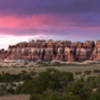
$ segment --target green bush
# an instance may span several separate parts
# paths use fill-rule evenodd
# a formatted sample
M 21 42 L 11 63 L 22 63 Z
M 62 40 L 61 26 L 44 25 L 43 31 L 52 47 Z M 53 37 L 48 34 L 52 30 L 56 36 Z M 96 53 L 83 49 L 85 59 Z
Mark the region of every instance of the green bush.
M 0 83 L 1 81 L 0 88 L 0 93 L 1 97 L 3 95 L 25 94 L 29 94 L 31 95 L 30 100 L 100 100 L 100 75 L 93 77 L 95 76 L 89 77 L 87 75 L 87 78 L 81 77 L 77 79 L 74 79 L 73 73 L 69 72 L 62 72 L 55 69 L 50 69 L 52 68 L 45 70 L 47 71 L 37 73 L 31 72 L 22 71 L 22 72 L 18 74 L 14 74 L 4 73 L 0 74 Z M 20 85 L 15 85 L 14 81 L 15 82 L 16 82 Z M 88 74 L 91 72 L 89 71 L 85 72 Z M 18 83 L 22 82 L 24 83 L 20 84 Z
M 31 80 L 25 81 L 23 85 L 24 86 L 22 86 L 20 91 L 22 92 L 20 93 L 28 93 L 26 94 L 30 93 L 28 94 L 37 93 L 41 93 L 45 91 L 47 89 L 58 90 L 64 87 L 70 82 L 74 80 L 73 75 L 72 73 L 68 72 L 60 72 L 57 70 L 53 69 L 49 69 L 45 72 L 42 72 L 38 75 L 40 76 L 35 77 Z
M 30 100 L 43 100 L 43 96 L 39 94 L 33 94 L 32 96 L 31 94 Z
M 89 70 L 87 71 L 83 72 L 87 75 L 91 74 L 91 71 Z
M 64 93 L 64 99 L 62 100 L 82 100 L 79 95 L 74 95 L 70 93 L 66 93 L 65 95 Z
M 81 72 L 75 72 L 76 75 L 81 75 L 83 73 Z
M 61 100 L 61 99 L 57 92 L 53 92 L 53 93 L 45 97 L 47 98 L 44 100 Z
M 92 93 L 88 100 L 100 100 L 100 93 L 94 92 L 96 93 Z
M 95 69 L 94 72 L 95 73 L 100 73 L 100 70 L 99 69 Z
M 73 82 L 67 86 L 66 90 L 68 90 L 65 92 L 70 93 L 75 96 L 77 96 L 81 98 L 81 100 L 87 100 L 89 96 L 91 93 L 91 88 L 85 86 L 83 82 L 83 81 L 80 80 L 76 82 Z M 74 100 L 74 99 L 73 98 L 73 100 Z

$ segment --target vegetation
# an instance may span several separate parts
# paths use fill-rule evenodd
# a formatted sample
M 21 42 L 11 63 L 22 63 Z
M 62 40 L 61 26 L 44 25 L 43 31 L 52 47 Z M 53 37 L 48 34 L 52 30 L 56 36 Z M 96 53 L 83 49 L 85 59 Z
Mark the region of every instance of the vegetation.
M 76 75 L 81 75 L 83 73 L 81 72 L 75 72 Z
M 94 72 L 95 73 L 100 73 L 100 70 L 99 69 L 95 69 Z
M 31 95 L 30 100 L 100 100 L 100 75 L 96 76 L 91 76 L 86 78 L 82 77 L 83 78 L 74 79 L 74 77 L 73 73 L 69 72 L 61 72 L 57 70 L 53 69 L 49 68 L 51 69 L 48 69 L 44 72 L 34 73 L 36 72 L 29 72 L 23 71 L 19 74 L 14 74 L 4 73 L 0 74 L 0 96 L 6 95 L 23 94 L 29 94 Z M 85 71 L 84 73 L 87 75 L 91 73 L 91 71 Z M 77 74 L 81 74 L 80 71 L 79 73 L 75 73 Z
M 88 75 L 91 74 L 91 71 L 89 70 L 85 71 L 84 73 Z

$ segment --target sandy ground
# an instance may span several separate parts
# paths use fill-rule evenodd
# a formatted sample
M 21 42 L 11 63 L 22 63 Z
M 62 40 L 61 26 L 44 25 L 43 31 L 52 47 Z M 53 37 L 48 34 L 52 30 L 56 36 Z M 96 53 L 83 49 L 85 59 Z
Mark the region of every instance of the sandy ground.
M 34 70 L 38 72 L 39 71 L 44 71 L 49 68 L 53 68 L 57 69 L 61 71 L 70 72 L 76 72 L 83 71 L 81 72 L 89 70 L 94 71 L 92 70 L 99 69 L 100 71 L 100 64 L 94 64 L 92 65 L 71 65 L 61 66 L 57 67 L 59 66 L 53 66 L 49 67 L 51 66 L 45 67 L 34 68 L 36 69 Z
M 29 95 L 18 95 L 14 96 L 6 96 L 0 97 L 0 100 L 29 100 Z
M 82 65 L 78 64 L 66 64 L 68 65 L 54 66 L 42 66 L 40 65 L 36 67 L 37 66 L 29 67 L 0 67 L 0 73 L 4 72 L 8 72 L 12 74 L 17 74 L 23 71 L 27 71 L 28 72 L 32 71 L 39 72 L 44 71 L 49 68 L 54 68 L 61 71 L 70 72 L 80 72 L 78 71 L 83 72 L 89 70 L 93 71 L 93 70 L 97 69 L 100 70 L 100 64 L 80 64 Z

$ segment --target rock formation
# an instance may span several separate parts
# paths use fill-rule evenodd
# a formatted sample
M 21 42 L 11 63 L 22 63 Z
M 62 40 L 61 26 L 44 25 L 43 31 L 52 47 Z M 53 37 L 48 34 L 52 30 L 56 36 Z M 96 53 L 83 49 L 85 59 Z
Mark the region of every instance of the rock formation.
M 21 60 L 38 61 L 40 60 L 45 61 L 59 60 L 64 61 L 76 61 L 93 60 L 100 60 L 100 40 L 97 40 L 96 43 L 93 41 L 86 41 L 83 43 L 84 42 L 79 42 L 63 41 L 59 41 L 47 40 L 49 41 L 41 40 L 37 40 L 35 41 L 33 40 L 29 42 L 22 42 L 15 45 L 9 46 L 7 51 L 3 50 L 5 49 L 0 50 L 0 59 L 3 60 Z

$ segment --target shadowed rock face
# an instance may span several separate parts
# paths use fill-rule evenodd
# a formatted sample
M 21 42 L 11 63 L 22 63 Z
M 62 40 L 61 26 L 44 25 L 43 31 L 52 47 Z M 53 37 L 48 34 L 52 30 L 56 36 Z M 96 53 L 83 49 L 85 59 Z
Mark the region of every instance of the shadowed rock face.
M 5 60 L 5 59 L 8 60 L 24 60 L 37 61 L 41 60 L 46 61 L 58 60 L 65 61 L 76 61 L 93 60 L 100 60 L 100 40 L 96 41 L 96 45 L 94 41 L 86 41 L 83 43 L 84 42 L 79 42 L 63 41 L 55 41 L 51 40 L 47 41 L 43 40 L 39 40 L 35 41 L 33 40 L 29 42 L 24 42 L 16 44 L 17 45 L 9 46 L 9 47 L 7 51 L 3 50 L 5 49 L 0 50 L 0 59 Z

